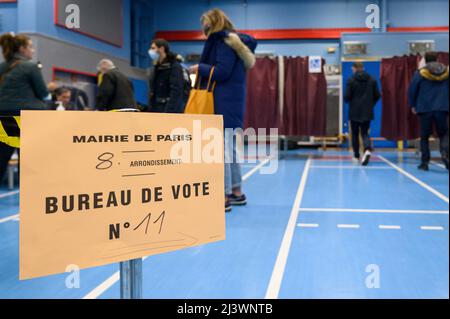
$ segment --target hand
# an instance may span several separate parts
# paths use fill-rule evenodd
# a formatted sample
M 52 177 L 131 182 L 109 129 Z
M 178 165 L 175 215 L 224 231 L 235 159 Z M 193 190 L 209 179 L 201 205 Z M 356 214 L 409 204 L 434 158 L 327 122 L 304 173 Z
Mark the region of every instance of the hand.
M 193 66 L 192 65 L 189 69 L 189 71 L 191 74 L 195 74 L 197 73 L 199 69 L 199 65 L 198 64 Z
M 415 108 L 412 108 L 412 113 L 415 115 L 417 115 L 417 112 Z

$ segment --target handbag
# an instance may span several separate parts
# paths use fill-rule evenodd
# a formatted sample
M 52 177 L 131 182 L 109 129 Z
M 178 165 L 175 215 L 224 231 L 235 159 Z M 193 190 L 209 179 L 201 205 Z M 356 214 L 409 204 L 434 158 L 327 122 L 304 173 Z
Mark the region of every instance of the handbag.
M 195 88 L 191 90 L 188 102 L 185 110 L 185 114 L 201 114 L 210 115 L 215 114 L 214 103 L 214 93 L 216 82 L 211 85 L 212 79 L 214 72 L 215 68 L 214 66 L 211 70 L 208 82 L 206 89 L 200 89 L 201 80 L 197 71 L 196 83 Z

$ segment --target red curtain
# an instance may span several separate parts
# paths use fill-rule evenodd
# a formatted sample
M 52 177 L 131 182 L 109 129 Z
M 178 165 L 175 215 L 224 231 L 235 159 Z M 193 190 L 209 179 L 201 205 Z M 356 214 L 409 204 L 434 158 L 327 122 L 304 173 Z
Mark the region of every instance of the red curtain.
M 438 52 L 438 60 L 439 62 L 448 66 L 449 64 L 449 53 L 447 52 Z
M 382 100 L 383 104 L 382 125 L 381 136 L 389 140 L 399 141 L 402 140 L 411 140 L 420 137 L 418 118 L 412 114 L 408 101 L 408 89 L 415 72 L 417 71 L 420 60 L 420 56 L 405 56 L 383 59 L 381 64 Z
M 247 103 L 245 119 L 245 128 L 264 128 L 268 129 L 273 128 L 278 128 L 279 120 L 279 104 L 278 91 L 279 85 L 278 74 L 279 70 L 278 63 L 278 59 L 273 59 L 266 57 L 264 58 L 258 58 L 255 65 L 249 73 L 247 87 Z
M 287 57 L 285 60 L 285 78 L 284 107 L 281 121 L 282 125 L 280 130 L 280 134 L 291 136 L 326 136 L 326 117 L 327 95 L 327 84 L 324 72 L 320 73 L 309 73 L 309 57 Z M 324 59 L 322 64 L 325 65 Z

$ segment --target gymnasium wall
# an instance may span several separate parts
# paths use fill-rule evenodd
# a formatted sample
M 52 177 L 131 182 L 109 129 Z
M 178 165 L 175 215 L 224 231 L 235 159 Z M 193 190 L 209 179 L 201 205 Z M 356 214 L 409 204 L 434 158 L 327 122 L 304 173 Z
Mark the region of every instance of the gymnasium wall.
M 288 0 L 271 1 L 267 0 L 196 0 L 192 1 L 174 0 L 153 1 L 154 19 L 147 25 L 147 29 L 153 29 L 153 33 L 171 31 L 200 31 L 200 14 L 212 8 L 219 7 L 227 13 L 239 29 L 263 30 L 267 31 L 281 29 L 329 29 L 342 28 L 357 30 L 365 27 L 366 14 L 365 9 L 368 4 L 376 3 L 382 6 L 383 0 L 324 0 L 310 1 Z M 409 27 L 417 27 L 426 30 L 432 27 L 449 27 L 448 18 L 449 2 L 445 0 L 387 0 L 385 9 L 387 25 L 392 28 Z M 328 64 L 338 64 L 340 60 L 340 38 L 330 39 L 308 39 L 270 40 L 260 41 L 258 51 L 264 53 L 272 53 L 276 55 L 321 55 L 326 59 Z M 195 41 L 171 41 L 174 51 L 184 54 L 194 53 L 199 54 L 202 49 L 202 43 Z M 335 54 L 328 54 L 327 49 L 331 47 L 336 49 Z M 396 53 L 404 49 L 399 46 Z M 395 47 L 395 39 L 391 43 Z
M 118 44 L 113 44 L 92 36 L 64 28 L 55 24 L 55 12 L 57 0 L 20 0 L 15 3 L 0 3 L 0 15 L 2 19 L 2 32 L 28 33 L 32 38 L 36 48 L 36 61 L 40 61 L 43 65 L 43 73 L 46 81 L 52 81 L 54 68 L 62 68 L 76 72 L 95 74 L 98 61 L 104 58 L 112 59 L 123 72 L 136 81 L 145 81 L 147 76 L 145 70 L 135 68 L 131 66 L 131 0 L 114 0 L 122 2 L 122 12 L 118 18 L 122 24 L 124 30 L 118 30 L 122 33 Z M 87 15 L 92 18 L 95 14 L 91 10 L 86 13 L 81 12 L 81 17 Z M 109 25 L 102 25 L 102 31 L 108 30 Z M 109 19 L 112 26 L 119 22 Z M 103 11 L 97 10 L 100 15 Z M 116 27 L 115 32 L 119 32 Z M 142 95 L 142 91 L 137 93 Z M 58 1 L 59 5 L 63 3 Z M 85 30 L 89 34 L 89 30 Z M 139 87 L 143 87 L 142 83 Z
M 16 32 L 17 30 L 17 2 L 4 1 L 0 1 L 0 34 L 6 32 Z

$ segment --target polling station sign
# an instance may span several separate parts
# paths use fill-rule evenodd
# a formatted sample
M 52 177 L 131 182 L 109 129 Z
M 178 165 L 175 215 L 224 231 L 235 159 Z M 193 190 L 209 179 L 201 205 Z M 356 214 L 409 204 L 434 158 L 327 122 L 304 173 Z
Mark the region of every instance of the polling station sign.
M 136 113 L 25 111 L 21 117 L 20 256 L 20 276 L 22 280 L 66 272 L 67 268 L 75 265 L 81 269 L 109 264 L 225 240 L 223 140 L 223 122 L 220 116 L 202 116 Z

